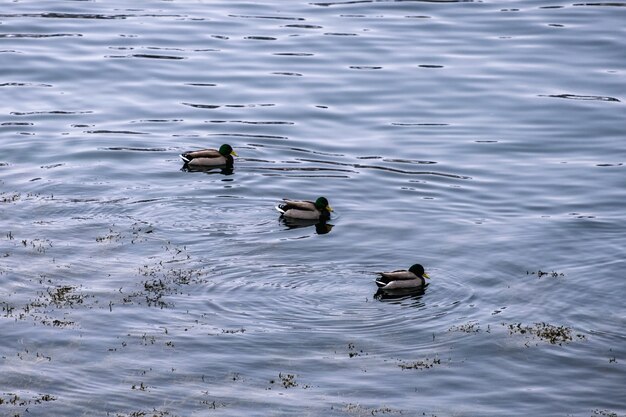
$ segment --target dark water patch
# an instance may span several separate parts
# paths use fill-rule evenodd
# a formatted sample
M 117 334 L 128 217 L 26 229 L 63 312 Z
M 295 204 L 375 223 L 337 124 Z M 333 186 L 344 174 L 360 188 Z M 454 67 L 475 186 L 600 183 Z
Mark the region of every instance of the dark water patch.
M 50 12 L 46 13 L 33 13 L 11 14 L 0 14 L 0 18 L 28 17 L 35 18 L 45 18 L 68 19 L 99 19 L 103 20 L 120 19 L 124 19 L 133 15 L 111 15 L 97 14 L 75 13 L 67 13 Z
M 443 65 L 433 64 L 421 64 L 417 66 L 421 68 L 428 68 L 433 69 L 444 68 L 444 66 Z
M 322 151 L 308 149 L 296 147 L 288 147 L 268 145 L 261 144 L 255 143 L 249 143 L 248 146 L 280 150 L 284 149 L 288 149 L 293 151 L 306 153 L 310 154 L 314 154 L 330 156 L 337 156 L 341 157 L 346 155 L 343 154 L 326 152 Z
M 238 124 L 261 125 L 294 125 L 294 122 L 278 121 L 256 121 L 234 120 L 211 120 L 207 123 L 227 123 Z
M 589 101 L 597 101 L 616 102 L 620 102 L 620 100 L 614 97 L 602 96 L 578 95 L 572 94 L 558 94 L 556 95 L 537 95 L 540 97 L 545 97 L 556 98 L 576 100 Z
M 416 3 L 449 3 L 470 2 L 474 2 L 474 0 L 349 0 L 347 1 L 325 2 L 320 2 L 310 3 L 311 5 L 327 7 L 336 6 L 353 5 L 357 4 L 380 3 L 401 3 L 405 2 Z
M 374 165 L 352 164 L 356 168 L 372 169 L 402 174 L 411 175 L 439 176 L 443 177 L 459 179 L 468 180 L 473 178 L 468 176 L 446 173 L 431 171 L 414 171 L 402 170 L 394 168 L 382 166 Z
M 223 107 L 230 108 L 245 108 L 264 107 L 268 107 L 275 106 L 275 104 L 268 103 L 254 104 L 229 104 L 221 105 L 205 104 L 201 104 L 182 102 L 183 105 L 196 108 L 205 109 L 215 109 Z
M 82 37 L 82 34 L 62 33 L 57 33 L 55 34 L 0 34 L 0 39 L 15 38 L 45 38 L 66 37 Z
M 169 55 L 147 54 L 131 54 L 127 55 L 109 55 L 105 58 L 121 59 L 126 58 L 136 58 L 151 59 L 174 60 L 181 60 L 188 59 L 184 57 Z
M 40 83 L 29 83 L 15 82 L 11 82 L 9 83 L 0 83 L 0 87 L 52 87 L 54 86 L 50 84 Z
M 605 7 L 626 7 L 626 3 L 618 2 L 596 2 L 594 3 L 576 3 L 572 5 L 575 6 L 586 6 Z
M 263 170 L 278 171 L 291 172 L 295 171 L 314 172 L 340 172 L 353 173 L 357 173 L 357 171 L 345 169 L 335 168 L 311 167 L 258 167 L 255 169 Z
M 284 25 L 284 27 L 296 28 L 307 29 L 321 29 L 324 27 L 316 25 L 297 24 L 290 24 L 288 25 Z
M 401 163 L 414 164 L 421 165 L 428 164 L 426 165 L 432 164 L 436 164 L 438 163 L 434 161 L 420 160 L 398 159 L 394 159 L 384 158 L 383 161 L 386 162 L 392 162 Z
M 278 56 L 306 56 L 306 57 L 310 56 L 314 56 L 314 54 L 312 53 L 302 53 L 282 52 L 280 53 L 273 53 L 273 55 Z
M 274 72 L 271 74 L 275 75 L 288 76 L 292 76 L 299 77 L 303 76 L 303 74 L 294 72 Z
M 623 163 L 599 163 L 601 164 L 596 164 L 597 167 L 614 167 L 623 166 Z
M 213 133 L 208 135 L 209 136 L 218 136 L 241 137 L 246 138 L 269 139 L 273 139 L 286 140 L 289 138 L 285 136 L 271 135 L 250 134 L 232 133 Z
M 55 110 L 51 111 L 41 111 L 19 112 L 10 112 L 11 115 L 23 116 L 24 115 L 65 115 L 88 114 L 92 114 L 94 111 L 60 111 Z
M 172 123 L 183 122 L 183 119 L 144 119 L 138 121 L 134 120 L 129 123 Z
M 214 83 L 213 83 L 186 83 L 185 85 L 201 87 L 213 87 L 218 85 Z
M 227 16 L 232 17 L 240 18 L 253 19 L 261 19 L 282 20 L 302 21 L 306 20 L 305 18 L 295 17 L 273 16 L 265 16 L 243 15 L 231 15 L 233 14 Z
M 381 66 L 351 66 L 348 68 L 352 69 L 361 70 L 378 70 L 384 68 Z
M 169 150 L 165 148 L 150 148 L 128 147 L 108 147 L 106 148 L 102 148 L 103 150 L 118 151 L 130 151 L 149 152 L 163 152 Z
M 35 124 L 31 122 L 2 122 L 4 123 L 0 123 L 0 126 L 32 126 Z
M 278 39 L 274 37 L 264 36 L 247 36 L 243 39 L 250 40 L 271 41 L 275 41 Z
M 333 36 L 346 37 L 357 36 L 359 35 L 355 33 L 351 33 L 333 32 L 327 32 L 323 34 L 326 36 Z
M 39 168 L 46 169 L 51 169 L 66 165 L 64 164 L 66 163 L 56 163 L 58 164 L 44 165 Z
M 446 123 L 406 123 L 392 122 L 391 124 L 392 126 L 409 127 L 419 126 L 426 127 L 437 127 L 450 126 L 450 124 Z
M 92 130 L 84 131 L 84 133 L 93 134 L 113 134 L 132 135 L 145 135 L 149 133 L 143 132 L 132 131 L 122 130 L 109 130 L 103 129 L 101 130 Z

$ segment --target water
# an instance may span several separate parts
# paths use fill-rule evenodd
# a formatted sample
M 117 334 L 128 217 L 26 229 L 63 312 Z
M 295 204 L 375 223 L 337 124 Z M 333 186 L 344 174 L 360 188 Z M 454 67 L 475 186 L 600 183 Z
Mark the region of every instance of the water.
M 101 1 L 6 1 L 0 8 L 0 204 L 0 415 L 47 416 L 337 415 L 626 416 L 626 314 L 623 306 L 626 233 L 626 126 L 625 3 L 356 1 L 352 2 L 205 2 L 185 1 Z M 311 199 L 324 194 L 336 210 L 331 229 L 288 228 L 273 207 L 283 197 Z M 377 295 L 373 272 L 406 267 L 416 262 L 424 264 L 433 281 L 423 294 Z M 233 173 L 184 171 L 178 153 L 229 142 L 239 154 Z

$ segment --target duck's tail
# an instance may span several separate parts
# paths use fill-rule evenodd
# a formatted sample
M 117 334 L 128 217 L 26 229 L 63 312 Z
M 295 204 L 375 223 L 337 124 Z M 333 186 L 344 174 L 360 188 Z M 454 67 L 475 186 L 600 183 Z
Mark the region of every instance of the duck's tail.
M 191 158 L 190 160 L 186 155 L 187 154 L 181 154 L 179 155 L 182 160 L 186 163 L 190 162 Z
M 381 274 L 381 276 L 375 280 L 375 282 L 378 287 L 382 287 L 386 286 L 389 282 L 385 282 Z
M 279 213 L 284 214 L 285 214 L 284 206 L 279 204 L 280 205 L 276 205 L 275 208 Z

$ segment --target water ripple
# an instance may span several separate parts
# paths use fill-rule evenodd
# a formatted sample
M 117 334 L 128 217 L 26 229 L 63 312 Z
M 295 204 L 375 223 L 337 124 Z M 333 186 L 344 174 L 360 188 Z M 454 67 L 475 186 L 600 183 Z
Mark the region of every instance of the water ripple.
M 620 100 L 613 97 L 601 96 L 583 95 L 567 94 L 557 94 L 553 95 L 539 95 L 539 97 L 545 97 L 556 98 L 576 100 L 591 101 L 599 101 L 616 102 L 620 102 Z

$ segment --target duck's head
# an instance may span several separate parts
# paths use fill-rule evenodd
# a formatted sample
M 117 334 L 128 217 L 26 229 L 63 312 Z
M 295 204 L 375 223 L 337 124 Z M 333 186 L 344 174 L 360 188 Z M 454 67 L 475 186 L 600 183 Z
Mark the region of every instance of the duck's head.
M 419 277 L 430 278 L 426 272 L 421 264 L 413 264 L 408 270 Z
M 226 144 L 222 144 L 224 145 L 221 145 L 218 151 L 221 155 L 226 156 L 232 155 L 233 156 L 238 156 L 237 154 L 230 145 Z
M 331 212 L 333 211 L 332 207 L 330 207 L 328 200 L 324 197 L 319 197 L 315 202 L 314 204 L 317 209 L 323 211 Z

